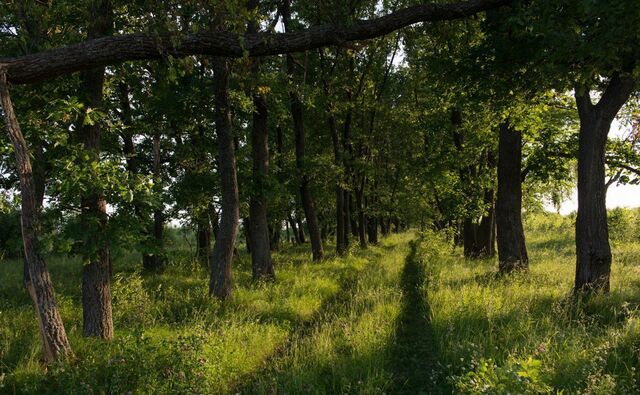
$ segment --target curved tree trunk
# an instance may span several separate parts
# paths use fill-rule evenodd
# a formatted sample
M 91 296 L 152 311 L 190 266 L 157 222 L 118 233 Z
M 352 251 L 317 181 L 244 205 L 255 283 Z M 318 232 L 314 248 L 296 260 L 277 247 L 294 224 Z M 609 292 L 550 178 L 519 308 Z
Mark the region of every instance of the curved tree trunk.
M 43 346 L 45 361 L 50 362 L 71 354 L 71 349 L 62 320 L 59 313 L 48 268 L 39 251 L 39 208 L 37 202 L 37 193 L 33 177 L 31 162 L 27 145 L 16 117 L 7 86 L 5 74 L 0 69 L 0 94 L 7 130 L 12 143 L 16 160 L 17 171 L 20 181 L 21 203 L 21 226 L 25 259 L 25 286 L 32 300 L 37 315 Z
M 289 93 L 292 117 L 294 126 L 295 138 L 296 167 L 300 173 L 300 192 L 310 238 L 312 248 L 313 260 L 318 261 L 323 259 L 324 254 L 320 229 L 317 212 L 311 190 L 305 162 L 305 132 L 303 116 L 303 108 L 302 103 L 297 92 L 292 89 Z M 286 0 L 283 9 L 283 20 L 286 32 L 291 33 L 290 18 L 290 1 Z M 295 73 L 295 63 L 292 55 L 288 54 L 286 58 L 287 74 L 292 77 Z
M 575 97 L 580 118 L 579 151 L 578 156 L 578 210 L 576 222 L 576 266 L 575 291 L 608 292 L 612 258 L 607 223 L 605 173 L 605 154 L 607 137 L 614 118 L 632 93 L 635 83 L 633 78 L 614 75 L 611 79 L 600 100 L 596 105 L 592 104 L 589 91 L 577 89 Z
M 300 184 L 300 192 L 303 209 L 305 213 L 306 221 L 312 248 L 313 260 L 318 261 L 322 259 L 324 254 L 321 238 L 320 230 L 315 203 L 313 199 L 308 176 L 305 169 L 305 135 L 302 111 L 302 104 L 296 92 L 290 92 L 291 110 L 294 122 L 295 138 L 296 166 L 301 173 Z M 293 69 L 293 61 L 290 60 L 291 65 L 289 69 Z
M 239 200 L 234 140 L 231 128 L 231 114 L 228 94 L 230 66 L 226 59 L 215 58 L 214 63 L 215 93 L 216 127 L 218 143 L 218 161 L 222 187 L 220 225 L 211 259 L 211 272 L 209 288 L 210 294 L 222 300 L 226 300 L 231 297 L 231 266 L 239 223 Z
M 528 270 L 528 256 L 526 246 L 521 214 L 522 208 L 522 180 L 521 173 L 522 151 L 522 136 L 521 132 L 511 128 L 507 119 L 500 127 L 499 137 L 498 180 L 496 208 L 497 238 L 499 261 L 499 272 L 505 274 L 517 270 Z

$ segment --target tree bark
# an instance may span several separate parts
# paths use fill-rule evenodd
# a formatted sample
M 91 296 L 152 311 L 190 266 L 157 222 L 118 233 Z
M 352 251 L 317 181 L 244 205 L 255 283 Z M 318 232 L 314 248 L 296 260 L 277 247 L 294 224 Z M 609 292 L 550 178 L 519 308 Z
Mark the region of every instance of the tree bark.
M 82 212 L 80 217 L 81 225 L 85 233 L 86 241 L 85 263 L 82 274 L 83 334 L 88 337 L 96 337 L 110 341 L 113 337 L 113 326 L 110 281 L 111 275 L 111 262 L 108 241 L 104 236 L 108 221 L 107 206 L 104 196 L 100 190 L 95 190 L 81 197 Z M 94 109 L 101 108 L 103 103 L 104 67 L 83 71 L 80 76 L 81 86 L 84 103 L 87 109 Z M 90 13 L 93 19 L 88 29 L 88 38 L 93 39 L 110 34 L 112 29 L 111 4 L 109 0 L 102 0 L 92 4 Z M 91 124 L 85 124 L 78 128 L 78 136 L 89 156 L 88 166 L 100 160 L 101 144 L 101 122 L 95 122 Z
M 25 286 L 36 310 L 43 346 L 45 361 L 51 362 L 71 354 L 71 349 L 62 320 L 59 313 L 49 272 L 45 261 L 39 252 L 39 208 L 37 202 L 37 193 L 34 182 L 30 157 L 27 143 L 23 135 L 16 117 L 7 84 L 5 71 L 0 66 L 0 98 L 4 112 L 4 117 L 8 133 L 13 146 L 17 170 L 20 181 L 21 203 L 21 226 L 25 259 Z
M 305 150 L 306 142 L 302 103 L 297 92 L 293 88 L 289 93 L 292 117 L 294 126 L 295 142 L 296 166 L 300 174 L 300 192 L 310 238 L 312 248 L 313 260 L 318 261 L 323 259 L 324 254 L 317 212 L 311 190 L 309 178 L 306 167 Z M 289 1 L 285 1 L 285 6 L 283 12 L 283 20 L 286 31 L 291 33 Z M 287 55 L 286 65 L 288 76 L 293 77 L 295 73 L 295 63 L 292 55 Z
M 355 192 L 356 198 L 356 204 L 358 220 L 358 235 L 359 239 L 360 247 L 364 249 L 367 248 L 367 223 L 364 208 L 364 189 L 366 181 L 366 177 L 362 176 L 361 181 L 361 185 L 357 187 Z
M 336 25 L 318 25 L 300 31 L 275 34 L 271 33 L 260 33 L 240 35 L 232 32 L 210 32 L 194 34 L 128 34 L 112 37 L 103 37 L 37 54 L 16 58 L 0 59 L 0 64 L 6 65 L 8 72 L 8 80 L 15 84 L 32 83 L 83 70 L 135 60 L 160 59 L 170 56 L 175 57 L 184 57 L 194 55 L 204 55 L 240 58 L 246 55 L 253 56 L 264 56 L 298 52 L 334 45 L 342 45 L 347 42 L 366 40 L 382 36 L 415 23 L 458 19 L 468 17 L 480 12 L 510 4 L 514 0 L 471 0 L 460 3 L 431 3 L 405 8 L 375 19 L 360 21 L 346 26 Z
M 522 208 L 522 179 L 521 174 L 522 152 L 522 133 L 512 128 L 507 120 L 500 126 L 499 137 L 498 180 L 496 208 L 497 240 L 499 260 L 499 272 L 505 274 L 518 270 L 528 270 L 528 256 L 526 246 L 521 214 Z
M 296 212 L 296 219 L 298 234 L 300 244 L 302 244 L 306 243 L 303 222 L 301 216 L 299 212 Z
M 210 294 L 222 300 L 228 300 L 231 296 L 231 266 L 239 223 L 239 198 L 234 140 L 231 125 L 231 113 L 229 101 L 229 80 L 230 66 L 228 60 L 216 58 L 214 62 L 215 97 L 216 126 L 218 149 L 218 159 L 222 190 L 221 203 L 220 227 L 212 255 L 211 264 L 211 273 L 209 289 Z
M 345 253 L 347 249 L 347 245 L 345 233 L 345 209 L 344 194 L 345 192 L 341 185 L 342 181 L 340 178 L 336 183 L 335 191 L 336 195 L 336 250 L 337 254 L 341 255 Z M 343 161 L 341 151 L 339 135 L 335 118 L 330 110 L 327 118 L 329 129 L 331 134 L 334 152 L 334 162 L 337 167 L 341 167 L 343 165 Z M 325 92 L 328 96 L 328 89 L 325 89 Z
M 635 85 L 634 78 L 615 74 L 611 79 L 600 100 L 596 105 L 592 104 L 590 95 L 588 90 L 577 88 L 575 97 L 580 120 L 578 163 L 578 210 L 576 222 L 576 261 L 575 292 L 608 292 L 610 287 L 610 276 L 612 257 L 609 241 L 606 206 L 605 165 L 605 154 L 607 138 L 612 122 L 620 109 L 630 97 Z
M 288 223 L 289 223 L 293 233 L 295 244 L 300 245 L 304 243 L 304 240 L 301 239 L 296 220 L 294 218 L 290 213 L 288 216 Z
M 268 127 L 267 123 L 268 111 L 265 96 L 257 92 L 253 95 L 253 102 L 255 107 L 253 117 L 253 125 L 251 133 L 253 168 L 253 182 L 250 200 L 250 221 L 252 269 L 253 280 L 275 280 L 275 274 L 271 254 L 267 209 L 267 180 L 269 168 Z
M 486 212 L 482 217 L 479 224 L 476 229 L 476 247 L 478 256 L 485 257 L 491 257 L 495 256 L 496 227 L 495 216 L 494 193 L 493 189 L 486 189 L 484 196 L 484 201 L 488 208 Z
M 197 243 L 196 254 L 199 261 L 207 268 L 211 259 L 211 242 L 212 234 L 208 219 L 207 219 L 206 223 L 202 218 L 197 221 Z
M 153 212 L 153 219 L 148 232 L 153 238 L 153 254 L 143 254 L 143 268 L 147 271 L 158 271 L 162 269 L 165 263 L 165 257 L 163 249 L 163 241 L 164 217 L 162 209 L 156 208 Z M 161 193 L 161 185 L 162 181 L 161 176 L 161 135 L 157 132 L 153 138 L 153 171 L 154 187 L 157 193 Z M 164 204 L 160 202 L 161 207 Z

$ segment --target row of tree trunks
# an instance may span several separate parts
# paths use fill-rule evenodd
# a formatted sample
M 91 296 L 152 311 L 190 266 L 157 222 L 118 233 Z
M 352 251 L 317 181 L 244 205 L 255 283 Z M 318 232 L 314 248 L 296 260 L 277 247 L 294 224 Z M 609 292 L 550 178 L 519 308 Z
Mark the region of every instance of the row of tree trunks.
M 222 300 L 226 300 L 231 297 L 231 280 L 232 262 L 239 224 L 239 198 L 234 138 L 231 127 L 231 112 L 229 100 L 229 83 L 230 65 L 228 60 L 220 58 L 214 58 L 213 62 L 214 66 L 216 128 L 218 147 L 218 159 L 222 190 L 220 224 L 211 260 L 211 272 L 209 288 L 210 294 Z
M 108 219 L 105 198 L 100 190 L 96 189 L 81 197 L 81 213 L 80 220 L 85 236 L 85 264 L 83 268 L 82 277 L 83 331 L 85 336 L 91 336 L 109 340 L 113 338 L 113 326 L 110 281 L 111 275 L 111 264 L 109 246 L 109 241 L 104 237 Z M 81 86 L 81 94 L 87 111 L 101 108 L 103 103 L 104 67 L 83 71 L 80 76 Z M 90 13 L 92 21 L 88 29 L 88 38 L 93 39 L 109 35 L 112 30 L 112 8 L 110 0 L 103 0 L 92 3 Z M 89 123 L 77 128 L 78 138 L 82 143 L 89 156 L 89 164 L 100 161 L 101 143 L 101 121 Z
M 0 70 L 0 98 L 4 112 L 4 117 L 8 134 L 13 146 L 17 170 L 20 182 L 21 204 L 21 226 L 25 260 L 24 282 L 29 295 L 32 300 L 36 313 L 42 340 L 45 361 L 50 362 L 71 354 L 71 349 L 62 320 L 59 313 L 49 272 L 45 261 L 40 252 L 39 238 L 40 228 L 40 208 L 37 202 L 37 193 L 34 180 L 30 156 L 27 143 L 23 135 L 13 108 L 4 70 Z

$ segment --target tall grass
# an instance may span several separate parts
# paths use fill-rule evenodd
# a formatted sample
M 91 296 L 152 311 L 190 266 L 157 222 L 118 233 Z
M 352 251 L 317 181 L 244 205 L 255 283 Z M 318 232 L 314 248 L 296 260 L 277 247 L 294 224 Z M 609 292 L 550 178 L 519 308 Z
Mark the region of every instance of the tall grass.
M 252 283 L 249 257 L 243 253 L 234 264 L 234 298 L 223 305 L 207 296 L 207 272 L 194 260 L 184 241 L 174 239 L 169 266 L 163 274 L 140 274 L 139 256 L 122 250 L 117 256 L 113 283 L 115 340 L 108 343 L 81 337 L 80 262 L 69 258 L 50 258 L 51 270 L 61 310 L 76 355 L 72 360 L 45 367 L 40 362 L 41 348 L 32 307 L 21 283 L 21 262 L 0 261 L 0 393 L 55 393 L 203 393 L 292 394 L 357 393 L 364 394 L 401 393 L 532 394 L 555 393 L 613 394 L 640 393 L 638 366 L 640 361 L 640 212 L 620 209 L 611 213 L 614 260 L 610 295 L 578 299 L 571 295 L 575 266 L 573 234 L 574 218 L 548 214 L 527 215 L 526 232 L 531 264 L 530 272 L 498 277 L 496 259 L 465 260 L 444 234 L 411 232 L 391 236 L 367 250 L 353 249 L 344 257 L 332 256 L 320 263 L 312 263 L 308 248 L 292 247 L 274 255 L 278 278 L 274 284 Z
M 381 286 L 386 275 L 401 270 L 409 234 L 385 240 L 381 245 L 362 252 L 355 248 L 344 258 L 331 257 L 320 263 L 312 263 L 307 248 L 291 248 L 273 256 L 277 266 L 277 282 L 273 284 L 252 283 L 249 257 L 243 254 L 235 263 L 233 300 L 223 305 L 207 296 L 207 272 L 194 261 L 188 252 L 179 248 L 172 252 L 171 264 L 163 274 L 142 275 L 138 270 L 139 256 L 122 254 L 116 263 L 113 288 L 115 339 L 109 343 L 81 338 L 80 261 L 67 258 L 53 258 L 49 260 L 60 307 L 75 354 L 74 360 L 45 368 L 40 363 L 41 349 L 34 315 L 28 298 L 22 287 L 20 261 L 0 262 L 0 392 L 13 393 L 181 393 L 185 392 L 226 393 L 246 382 L 265 383 L 253 378 L 272 357 L 276 366 L 284 366 L 283 355 L 276 358 L 282 348 L 291 349 L 313 344 L 309 339 L 324 338 L 327 355 L 305 355 L 307 367 L 298 366 L 302 372 L 319 366 L 323 358 L 328 361 L 336 355 L 331 349 L 338 342 L 343 345 L 353 341 L 352 348 L 370 356 L 369 364 L 379 366 L 375 343 L 385 342 L 377 325 L 382 315 L 393 314 L 391 303 L 398 295 Z M 353 322 L 355 337 L 341 332 L 355 312 L 352 308 L 364 314 Z M 295 376 L 289 376 L 292 382 L 286 387 L 297 386 Z M 361 377 L 369 377 L 368 371 L 363 371 Z M 345 366 L 353 363 L 343 359 Z
M 434 375 L 440 389 L 450 386 L 458 393 L 616 393 L 640 393 L 638 366 L 640 354 L 640 325 L 638 309 L 640 301 L 640 238 L 628 237 L 634 230 L 634 221 L 628 221 L 623 232 L 613 240 L 614 260 L 610 295 L 575 300 L 570 294 L 575 271 L 573 235 L 573 218 L 545 214 L 527 217 L 526 231 L 531 263 L 530 272 L 506 277 L 496 276 L 496 260 L 464 261 L 459 254 L 445 254 L 446 244 L 441 240 L 439 246 L 434 241 L 438 235 L 427 235 L 428 243 L 422 243 L 421 257 L 429 275 L 423 290 L 431 309 L 431 322 L 437 338 L 440 364 Z M 636 213 L 622 211 L 624 216 L 633 217 Z

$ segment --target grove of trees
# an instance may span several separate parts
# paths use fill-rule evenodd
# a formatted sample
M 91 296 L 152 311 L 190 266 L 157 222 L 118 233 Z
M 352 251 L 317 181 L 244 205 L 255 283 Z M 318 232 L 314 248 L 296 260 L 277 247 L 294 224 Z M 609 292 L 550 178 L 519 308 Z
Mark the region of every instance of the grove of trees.
M 11 249 L 3 239 L 4 252 L 24 259 L 24 283 L 36 313 L 47 362 L 72 354 L 46 260 L 55 253 L 82 257 L 83 335 L 109 340 L 114 336 L 110 283 L 113 264 L 110 249 L 117 244 L 141 252 L 140 268 L 159 273 L 167 263 L 163 229 L 178 221 L 196 234 L 198 260 L 210 270 L 209 295 L 222 301 L 232 298 L 233 266 L 240 238 L 251 254 L 253 280 L 271 282 L 278 280 L 278 264 L 271 252 L 291 244 L 306 245 L 314 262 L 332 253 L 346 254 L 353 243 L 364 249 L 387 234 L 413 227 L 430 227 L 450 233 L 469 259 L 498 255 L 498 273 L 529 270 L 522 211 L 547 201 L 557 205 L 578 185 L 575 294 L 609 292 L 612 257 L 607 224 L 606 191 L 613 183 L 638 184 L 640 173 L 640 137 L 637 118 L 640 69 L 640 8 L 635 0 L 476 0 L 426 3 L 408 0 L 147 0 L 131 1 L 109 0 L 3 0 L 0 9 L 0 94 L 6 133 L 1 140 L 3 205 L 7 222 L 20 220 L 21 246 Z M 615 119 L 634 131 L 627 139 L 609 137 Z

